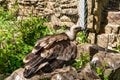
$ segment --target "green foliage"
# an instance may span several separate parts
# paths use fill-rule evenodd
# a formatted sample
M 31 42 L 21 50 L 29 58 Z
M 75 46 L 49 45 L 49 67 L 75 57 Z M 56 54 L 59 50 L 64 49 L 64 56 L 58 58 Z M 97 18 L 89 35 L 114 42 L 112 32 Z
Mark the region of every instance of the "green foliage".
M 86 54 L 84 53 L 80 53 L 80 58 L 74 63 L 73 64 L 74 67 L 78 70 L 83 67 L 85 67 L 86 63 L 87 64 L 89 60 L 89 56 L 86 52 Z M 76 37 L 77 37 L 76 40 L 78 44 L 84 43 L 88 42 L 88 40 L 86 36 L 85 36 L 83 32 L 79 32 Z
M 85 67 L 89 60 L 89 56 L 86 52 L 86 54 L 81 54 L 79 59 L 74 63 L 73 64 L 74 67 L 78 70 L 83 67 Z
M 5 11 L 1 9 L 0 10 L 0 73 L 3 74 L 10 73 L 17 69 L 18 68 L 23 66 L 23 62 L 22 61 L 25 56 L 30 52 L 34 44 L 34 42 L 36 42 L 38 38 L 39 38 L 52 33 L 48 28 L 45 27 L 43 23 L 46 22 L 46 19 L 39 18 L 35 17 L 30 17 L 30 19 L 23 20 L 21 21 L 17 21 L 15 15 L 12 14 L 15 12 L 11 11 Z
M 14 25 L 18 25 L 18 21 L 17 23 L 16 18 L 12 13 L 15 13 L 11 11 L 2 11 L 1 9 L 0 14 L 0 73 L 10 73 L 16 69 L 22 66 L 23 66 L 22 60 L 25 55 L 30 51 L 32 47 L 24 43 L 21 38 L 21 34 L 18 31 L 18 27 Z
M 102 76 L 103 74 L 103 73 L 102 69 L 98 67 L 96 70 L 96 71 L 98 75 L 98 76 Z
M 77 35 L 77 38 L 76 39 L 78 43 L 79 44 L 88 42 L 88 40 L 84 33 L 83 32 L 79 32 Z
M 120 54 L 120 45 L 119 45 L 115 48 L 113 48 L 113 50 L 118 51 Z
M 34 41 L 35 42 L 40 38 L 46 35 L 48 35 L 49 31 L 48 29 L 44 24 L 44 22 L 47 22 L 47 20 L 43 18 L 35 17 L 31 17 L 28 19 L 22 20 L 20 23 L 21 28 L 20 26 L 20 32 L 22 32 L 22 38 L 25 43 L 29 45 L 34 45 Z
M 96 70 L 96 71 L 98 75 L 99 76 L 100 76 L 102 80 L 109 80 L 108 77 L 109 76 L 104 75 L 104 73 L 102 72 L 104 72 L 101 68 L 97 67 Z

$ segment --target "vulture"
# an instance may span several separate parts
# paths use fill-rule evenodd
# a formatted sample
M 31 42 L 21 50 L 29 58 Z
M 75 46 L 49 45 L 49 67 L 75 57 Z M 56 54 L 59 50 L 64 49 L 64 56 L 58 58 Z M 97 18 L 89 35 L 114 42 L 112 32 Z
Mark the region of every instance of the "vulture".
M 38 72 L 47 73 L 51 72 L 56 69 L 59 68 L 60 68 L 66 65 L 70 65 L 68 64 L 72 62 L 71 61 L 75 60 L 77 52 L 77 47 L 74 41 L 76 37 L 76 34 L 80 31 L 82 31 L 82 27 L 78 26 L 79 25 L 75 25 L 71 27 L 70 30 L 66 30 L 62 33 L 48 36 L 42 38 L 38 40 L 32 50 L 23 60 L 23 61 L 25 64 L 25 68 L 23 73 L 24 77 L 28 78 L 29 77 L 33 76 L 34 74 Z

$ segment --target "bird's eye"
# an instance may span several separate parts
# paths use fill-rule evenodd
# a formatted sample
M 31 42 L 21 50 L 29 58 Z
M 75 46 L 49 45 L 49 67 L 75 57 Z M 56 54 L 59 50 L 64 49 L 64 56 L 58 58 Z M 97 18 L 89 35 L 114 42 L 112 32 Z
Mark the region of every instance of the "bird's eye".
M 75 30 L 79 31 L 80 29 L 81 31 L 81 27 L 76 27 Z

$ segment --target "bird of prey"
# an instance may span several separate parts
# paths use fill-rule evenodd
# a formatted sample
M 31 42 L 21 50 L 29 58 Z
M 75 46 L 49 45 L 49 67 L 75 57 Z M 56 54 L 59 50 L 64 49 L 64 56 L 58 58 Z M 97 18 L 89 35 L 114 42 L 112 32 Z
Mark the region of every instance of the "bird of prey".
M 76 34 L 80 31 L 82 31 L 82 28 L 80 26 L 76 25 L 73 26 L 69 29 L 71 30 L 67 30 L 62 33 L 54 35 L 44 37 L 37 41 L 34 47 L 30 53 L 23 59 L 23 61 L 25 64 L 25 69 L 23 73 L 24 77 L 26 77 L 26 78 L 31 76 L 35 74 L 35 73 L 40 71 L 45 72 L 50 72 L 58 68 L 60 68 L 64 66 L 66 63 L 66 65 L 70 63 L 69 62 L 75 59 L 77 52 L 77 47 L 75 43 L 74 44 L 75 37 L 76 39 Z

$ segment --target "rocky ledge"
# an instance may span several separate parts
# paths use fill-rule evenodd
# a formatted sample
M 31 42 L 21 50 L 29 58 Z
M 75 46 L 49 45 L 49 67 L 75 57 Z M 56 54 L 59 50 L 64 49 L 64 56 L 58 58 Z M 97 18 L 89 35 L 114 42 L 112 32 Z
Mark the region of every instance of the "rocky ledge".
M 38 74 L 35 75 L 31 78 L 27 79 L 23 77 L 23 72 L 24 68 L 21 68 L 13 72 L 10 76 L 5 79 L 6 80 L 97 80 L 95 79 L 100 80 L 102 80 L 107 77 L 107 79 L 112 80 L 120 80 L 120 53 L 117 52 L 112 50 L 106 50 L 103 48 L 96 45 L 94 45 L 86 43 L 87 44 L 84 44 L 78 45 L 78 55 L 77 59 L 83 59 L 79 56 L 85 54 L 86 54 L 90 56 L 88 59 L 88 62 L 84 67 L 80 68 L 80 70 L 79 71 L 75 69 L 75 68 L 71 66 L 67 66 L 60 69 L 56 69 L 54 72 L 50 73 L 40 74 L 42 75 Z

